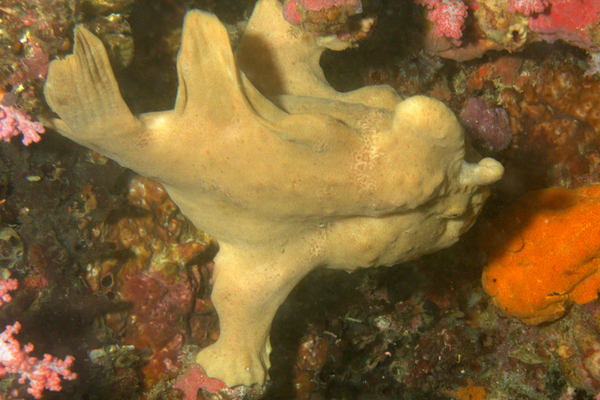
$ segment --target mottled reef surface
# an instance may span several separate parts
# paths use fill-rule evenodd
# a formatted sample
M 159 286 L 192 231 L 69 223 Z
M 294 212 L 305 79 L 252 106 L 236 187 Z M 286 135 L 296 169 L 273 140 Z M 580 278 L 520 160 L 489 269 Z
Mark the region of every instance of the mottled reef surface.
M 505 177 L 495 185 L 479 220 L 453 247 L 402 265 L 353 272 L 318 270 L 302 281 L 279 310 L 272 328 L 271 380 L 265 388 L 264 399 L 594 399 L 600 391 L 600 311 L 596 285 L 585 286 L 586 302 L 567 299 L 564 315 L 538 325 L 527 324 L 496 306 L 481 284 L 482 272 L 489 261 L 488 240 L 510 219 L 513 205 L 526 193 L 558 186 L 572 190 L 600 183 L 600 74 L 590 72 L 590 53 L 563 41 L 531 41 L 510 49 L 498 48 L 468 60 L 445 57 L 424 39 L 433 22 L 427 19 L 426 2 L 406 0 L 374 0 L 363 3 L 363 14 L 377 18 L 369 37 L 360 37 L 358 48 L 324 54 L 321 63 L 328 81 L 340 92 L 375 84 L 389 84 L 401 95 L 425 94 L 443 101 L 459 116 L 477 152 L 498 159 L 506 168 Z M 182 394 L 170 386 L 198 349 L 216 341 L 219 323 L 209 297 L 213 258 L 219 246 L 210 237 L 196 231 L 159 186 L 48 130 L 38 143 L 25 147 L 18 137 L 0 144 L 0 278 L 20 281 L 10 303 L 0 308 L 0 324 L 21 323 L 20 343 L 34 343 L 33 357 L 73 355 L 77 379 L 62 382 L 62 392 L 43 392 L 46 399 L 179 399 Z M 5 1 L 0 8 L 0 86 L 2 107 L 14 107 L 39 120 L 52 116 L 41 94 L 49 60 L 71 52 L 73 26 L 81 22 L 106 44 L 123 96 L 134 113 L 172 109 L 177 87 L 175 63 L 184 12 L 194 7 L 215 13 L 227 26 L 234 48 L 254 5 L 252 0 L 93 0 Z M 481 21 L 484 8 L 487 22 L 494 23 L 492 1 L 478 1 L 479 11 L 469 7 L 461 45 L 451 40 L 452 50 L 490 34 Z M 563 234 L 543 236 L 549 249 L 563 247 L 577 254 L 598 245 L 600 240 L 564 240 L 580 230 L 563 223 L 553 228 Z M 571 263 L 553 264 L 554 254 L 541 254 L 537 265 L 552 267 L 561 275 L 576 274 L 589 261 L 571 257 Z M 0 382 L 0 391 L 5 399 L 27 398 L 27 386 L 8 374 Z M 554 209 L 570 220 L 592 218 L 600 209 L 587 214 L 568 204 L 552 202 Z M 536 279 L 536 273 L 506 272 L 502 279 Z M 525 209 L 532 221 L 540 211 L 534 207 Z M 541 288 L 553 296 L 551 281 Z

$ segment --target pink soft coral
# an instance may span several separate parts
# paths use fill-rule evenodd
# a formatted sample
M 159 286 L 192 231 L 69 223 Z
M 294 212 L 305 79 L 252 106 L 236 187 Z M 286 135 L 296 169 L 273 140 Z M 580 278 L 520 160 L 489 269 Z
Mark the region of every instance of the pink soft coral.
M 460 0 L 416 0 L 417 3 L 427 7 L 429 10 L 427 17 L 434 25 L 434 33 L 440 37 L 444 36 L 459 41 L 462 36 L 462 30 L 464 27 L 464 21 L 468 14 L 466 5 Z
M 49 354 L 45 354 L 42 360 L 29 355 L 35 347 L 30 343 L 22 347 L 14 335 L 18 333 L 21 327 L 19 322 L 9 325 L 0 335 L 0 378 L 9 373 L 20 374 L 19 383 L 25 383 L 28 379 L 31 385 L 27 390 L 34 398 L 40 399 L 44 390 L 61 391 L 61 379 L 72 380 L 76 378 L 76 374 L 71 372 L 70 368 L 74 360 L 73 356 L 66 356 L 64 360 L 57 359 Z M 11 279 L 0 281 L 0 306 L 12 299 L 8 292 L 17 289 L 17 280 Z
M 509 2 L 507 10 L 512 13 L 518 12 L 526 16 L 528 16 L 532 14 L 541 13 L 547 8 L 549 4 L 549 0 L 509 0 Z
M 0 138 L 8 142 L 13 137 L 22 134 L 23 136 L 22 143 L 27 146 L 33 142 L 37 142 L 41 139 L 40 134 L 45 132 L 43 125 L 39 122 L 30 121 L 32 120 L 27 114 L 20 110 L 13 107 L 9 107 L 0 105 Z

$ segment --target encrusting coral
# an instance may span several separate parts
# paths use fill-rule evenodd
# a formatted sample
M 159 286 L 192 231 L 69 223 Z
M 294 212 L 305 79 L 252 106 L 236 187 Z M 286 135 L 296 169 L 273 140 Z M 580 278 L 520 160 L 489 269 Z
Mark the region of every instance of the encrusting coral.
M 600 100 L 597 95 L 600 90 L 600 81 L 591 77 L 585 77 L 580 69 L 571 65 L 565 65 L 557 69 L 549 67 L 545 68 L 535 78 L 524 84 L 520 92 L 511 87 L 503 89 L 501 93 L 501 102 L 509 114 L 511 127 L 514 134 L 512 163 L 519 165 L 519 169 L 530 176 L 528 184 L 535 186 L 546 184 L 575 187 L 591 183 L 598 182 L 598 168 L 600 157 L 598 150 L 600 146 Z
M 419 96 L 402 101 L 389 87 L 371 87 L 344 94 L 336 92 L 326 82 L 318 63 L 324 44 L 340 49 L 345 45 L 335 39 L 290 31 L 277 0 L 260 0 L 237 53 L 238 69 L 225 29 L 214 15 L 192 10 L 186 15 L 178 60 L 179 90 L 174 110 L 134 116 L 123 101 L 101 42 L 85 28 L 76 27 L 74 54 L 51 64 L 45 91 L 47 102 L 61 119 L 46 122 L 63 135 L 163 184 L 170 196 L 196 227 L 214 237 L 221 246 L 215 260 L 212 300 L 220 318 L 220 337 L 216 343 L 202 350 L 196 358 L 210 376 L 221 379 L 229 386 L 264 383 L 269 365 L 269 331 L 273 315 L 295 285 L 313 269 L 323 266 L 349 270 L 406 261 L 451 245 L 473 223 L 487 196 L 487 185 L 500 179 L 504 168 L 491 158 L 471 164 L 464 159 L 479 158 L 465 147 L 464 133 L 452 112 L 439 101 Z
M 489 261 L 484 270 L 482 279 L 484 288 L 493 299 L 494 304 L 510 315 L 520 318 L 525 323 L 536 324 L 557 319 L 564 314 L 566 304 L 573 303 L 584 304 L 597 298 L 600 285 L 600 243 L 598 234 L 600 219 L 600 186 L 594 185 L 573 190 L 556 187 L 529 193 L 523 197 L 506 213 L 491 222 L 489 232 L 483 234 L 482 248 L 489 254 Z

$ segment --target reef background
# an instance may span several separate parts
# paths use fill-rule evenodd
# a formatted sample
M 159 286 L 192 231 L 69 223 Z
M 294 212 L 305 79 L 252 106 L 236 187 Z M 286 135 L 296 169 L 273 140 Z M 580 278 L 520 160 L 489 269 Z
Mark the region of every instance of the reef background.
M 582 306 L 572 306 L 560 321 L 533 327 L 504 315 L 491 304 L 480 283 L 485 256 L 476 243 L 486 225 L 525 192 L 555 186 L 573 188 L 599 182 L 600 86 L 598 75 L 584 76 L 587 53 L 563 42 L 530 44 L 521 52 L 497 51 L 467 62 L 445 60 L 420 48 L 419 32 L 427 26 L 422 7 L 409 0 L 373 0 L 364 4 L 364 14 L 377 16 L 376 29 L 353 50 L 326 53 L 321 62 L 328 79 L 337 90 L 345 91 L 371 84 L 388 83 L 403 95 L 425 94 L 443 100 L 461 117 L 478 152 L 499 159 L 506 167 L 506 177 L 491 188 L 491 196 L 477 223 L 454 247 L 400 266 L 348 273 L 324 270 L 315 272 L 299 285 L 278 313 L 272 331 L 271 380 L 264 396 L 268 399 L 593 399 L 599 389 L 600 365 L 588 361 L 600 353 L 600 313 L 597 300 Z M 170 385 L 196 348 L 209 344 L 218 336 L 218 322 L 209 299 L 211 262 L 218 245 L 193 229 L 159 186 L 50 131 L 38 143 L 25 148 L 17 138 L 0 145 L 0 278 L 18 278 L 20 285 L 11 302 L 0 309 L 0 322 L 7 325 L 18 319 L 23 327 L 19 341 L 35 344 L 34 354 L 73 355 L 78 379 L 64 383 L 62 392 L 44 392 L 46 399 L 175 399 L 181 396 Z M 51 116 L 40 92 L 50 58 L 70 53 L 73 24 L 82 22 L 107 43 L 124 98 L 135 113 L 172 108 L 177 86 L 175 60 L 184 12 L 194 7 L 213 12 L 228 26 L 234 47 L 253 8 L 253 0 L 159 0 L 21 1 L 5 0 L 0 10 L 2 21 L 0 80 L 3 106 L 15 106 L 38 118 Z M 0 381 L 0 391 L 5 399 L 27 398 L 25 386 L 9 375 Z M 486 124 L 497 128 L 491 132 L 481 132 L 471 115 L 486 115 Z

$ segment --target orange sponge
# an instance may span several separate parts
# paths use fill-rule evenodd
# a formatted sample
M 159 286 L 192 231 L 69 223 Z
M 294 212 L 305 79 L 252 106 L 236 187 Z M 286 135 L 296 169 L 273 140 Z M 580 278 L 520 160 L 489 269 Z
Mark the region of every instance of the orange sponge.
M 502 309 L 509 315 L 517 317 L 527 324 L 537 324 L 562 317 L 566 305 L 572 302 L 584 304 L 597 298 L 600 285 L 600 184 L 572 190 L 557 187 L 529 193 L 523 197 L 506 213 L 493 220 L 482 237 L 481 247 L 488 253 L 489 261 L 483 272 L 483 287 L 492 298 L 495 305 Z

